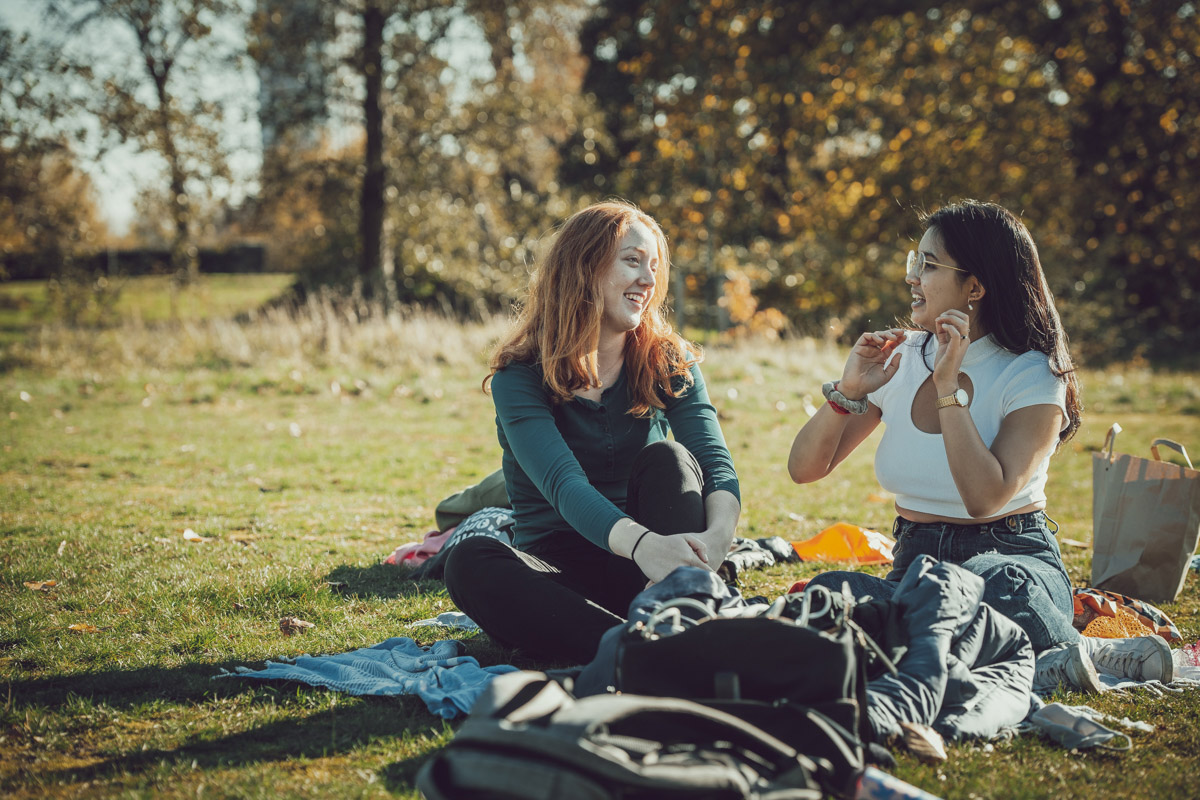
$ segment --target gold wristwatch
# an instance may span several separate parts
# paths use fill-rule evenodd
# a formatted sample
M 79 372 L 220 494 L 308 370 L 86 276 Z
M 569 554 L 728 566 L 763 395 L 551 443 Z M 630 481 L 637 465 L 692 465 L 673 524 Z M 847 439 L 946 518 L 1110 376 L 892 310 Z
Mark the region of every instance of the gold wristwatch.
M 960 388 L 952 394 L 938 398 L 935 405 L 938 410 L 951 406 L 960 406 L 966 408 L 968 405 L 968 397 L 967 393 L 964 389 Z

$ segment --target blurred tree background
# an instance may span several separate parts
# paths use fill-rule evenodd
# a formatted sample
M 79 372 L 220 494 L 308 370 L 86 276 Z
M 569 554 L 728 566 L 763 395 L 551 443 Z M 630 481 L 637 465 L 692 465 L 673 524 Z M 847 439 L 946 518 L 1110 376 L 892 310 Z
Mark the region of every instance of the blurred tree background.
M 1200 26 L 1195 3 L 1170 0 L 964 0 L 954 3 L 886 0 L 303 0 L 173 1 L 174 17 L 198 50 L 207 38 L 242 42 L 241 64 L 257 78 L 257 171 L 244 190 L 181 203 L 164 134 L 136 125 L 170 118 L 193 147 L 179 159 L 185 187 L 229 179 L 219 103 L 203 95 L 216 53 L 173 62 L 162 93 L 124 91 L 111 72 L 44 41 L 82 35 L 82 24 L 24 34 L 1 31 L 0 111 L 15 123 L 0 131 L 5 187 L 0 214 L 0 247 L 6 253 L 41 251 L 50 265 L 111 240 L 87 195 L 75 136 L 87 116 L 163 155 L 163 180 L 143 192 L 138 216 L 193 247 L 236 241 L 262 242 L 270 269 L 295 271 L 297 296 L 325 286 L 397 303 L 424 303 L 465 314 L 486 313 L 519 298 L 540 241 L 569 213 L 589 201 L 616 194 L 636 202 L 662 222 L 674 247 L 674 302 L 689 330 L 720 329 L 727 335 L 815 335 L 842 339 L 905 318 L 902 257 L 919 233 L 919 212 L 967 197 L 994 200 L 1020 213 L 1033 231 L 1076 352 L 1089 363 L 1138 357 L 1164 364 L 1195 360 L 1187 332 L 1200 327 Z M 151 0 L 80 0 L 64 5 L 128 18 Z M 17 177 L 56 169 L 76 177 L 46 183 Z

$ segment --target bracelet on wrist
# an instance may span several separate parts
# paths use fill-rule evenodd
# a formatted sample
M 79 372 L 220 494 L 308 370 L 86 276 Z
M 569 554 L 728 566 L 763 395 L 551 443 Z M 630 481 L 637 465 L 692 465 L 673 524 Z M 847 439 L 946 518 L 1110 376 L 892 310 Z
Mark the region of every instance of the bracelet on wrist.
M 827 399 L 827 403 L 836 414 L 841 415 L 849 415 L 852 413 L 850 411 L 842 407 L 836 403 L 831 399 Z
M 636 541 L 633 547 L 630 552 L 630 560 L 636 564 L 636 561 L 634 560 L 637 548 L 645 537 L 647 535 L 651 533 L 650 529 L 646 529 L 639 537 Z
M 838 382 L 830 381 L 822 385 L 822 392 L 827 401 L 834 407 L 835 411 L 839 410 L 844 414 L 862 415 L 866 413 L 869 407 L 868 399 L 851 400 L 845 397 L 838 389 Z

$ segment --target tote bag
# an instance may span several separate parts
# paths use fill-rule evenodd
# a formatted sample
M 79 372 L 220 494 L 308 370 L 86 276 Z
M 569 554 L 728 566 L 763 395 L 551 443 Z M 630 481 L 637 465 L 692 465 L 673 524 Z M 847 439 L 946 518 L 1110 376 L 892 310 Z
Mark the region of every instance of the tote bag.
M 1122 430 L 1117 423 L 1109 429 L 1102 451 L 1093 455 L 1093 543 L 1092 586 L 1152 602 L 1172 602 L 1182 589 L 1200 532 L 1200 472 L 1194 469 L 1182 445 L 1167 439 L 1155 439 L 1151 446 L 1152 460 L 1114 452 L 1116 435 Z M 1182 455 L 1188 467 L 1162 461 L 1159 454 L 1159 446 L 1169 447 Z

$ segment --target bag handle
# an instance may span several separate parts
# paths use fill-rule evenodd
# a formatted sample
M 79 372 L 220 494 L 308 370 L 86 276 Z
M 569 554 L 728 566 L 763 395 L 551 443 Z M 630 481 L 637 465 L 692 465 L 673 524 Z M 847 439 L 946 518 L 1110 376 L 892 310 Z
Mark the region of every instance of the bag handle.
M 1189 469 L 1194 469 L 1193 465 L 1183 445 L 1170 439 L 1162 438 L 1158 438 L 1153 441 L 1151 447 L 1151 453 L 1156 461 L 1162 461 L 1158 451 L 1158 445 L 1164 445 L 1178 452 L 1184 459 Z
M 1107 433 L 1102 450 L 1107 450 L 1105 457 L 1110 464 L 1113 460 L 1113 451 L 1115 447 L 1116 435 L 1122 432 L 1122 428 L 1119 423 L 1114 422 L 1110 427 Z

